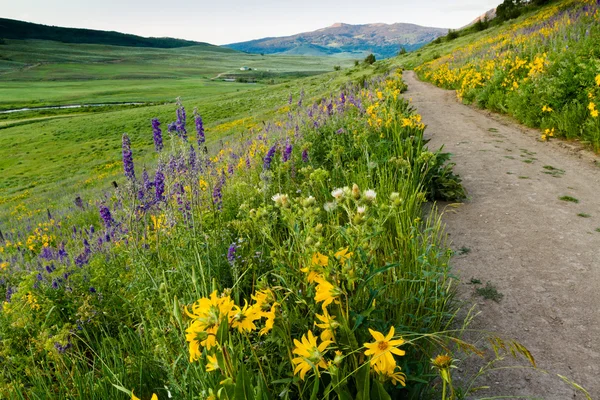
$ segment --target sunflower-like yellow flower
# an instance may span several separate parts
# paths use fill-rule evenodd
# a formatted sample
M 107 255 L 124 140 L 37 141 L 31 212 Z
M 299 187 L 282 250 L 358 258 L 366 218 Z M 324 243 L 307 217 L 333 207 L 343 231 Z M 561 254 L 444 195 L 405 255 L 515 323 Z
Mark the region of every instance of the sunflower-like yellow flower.
M 220 367 L 216 355 L 207 355 L 206 371 L 209 372 L 218 370 Z
M 339 327 L 339 323 L 335 320 L 335 316 L 330 316 L 325 308 L 323 315 L 316 314 L 317 319 L 319 319 L 322 323 L 319 324 L 315 322 L 315 325 L 323 330 L 320 336 L 321 340 L 325 341 L 329 340 L 334 341 L 334 330 Z
M 542 112 L 549 112 L 547 113 L 553 112 L 553 109 L 551 107 L 544 105 L 542 108 Z
M 271 307 L 270 311 L 262 313 L 262 317 L 268 318 L 267 319 L 264 328 L 260 330 L 259 335 L 263 335 L 266 334 L 271 331 L 274 325 L 275 320 L 276 316 L 276 307 L 280 305 L 276 301 Z
M 244 307 L 235 306 L 229 314 L 231 326 L 234 328 L 237 328 L 240 333 L 246 332 L 250 332 L 256 329 L 255 321 L 261 319 L 261 309 L 255 306 L 257 305 L 249 306 L 246 300 Z
M 293 354 L 297 355 L 298 357 L 292 359 L 292 363 L 295 365 L 294 374 L 299 374 L 300 378 L 304 380 L 306 373 L 312 369 L 314 369 L 316 374 L 318 374 L 318 368 L 327 369 L 327 364 L 323 357 L 327 351 L 327 347 L 333 342 L 324 340 L 321 344 L 317 344 L 317 339 L 310 329 L 306 334 L 302 336 L 301 341 L 294 339 L 295 348 L 293 350 Z
M 600 74 L 595 77 L 595 81 L 597 86 L 600 86 Z
M 317 302 L 323 302 L 322 307 L 324 309 L 333 302 L 337 300 L 337 296 L 341 295 L 341 290 L 335 286 L 330 283 L 320 275 L 315 278 L 315 282 L 317 283 L 316 289 L 315 300 Z
M 328 257 L 318 252 L 314 254 L 313 253 L 312 259 L 311 261 L 313 266 L 317 266 L 324 267 L 328 265 Z
M 140 400 L 140 398 L 138 398 L 138 397 L 134 395 L 133 391 L 132 389 L 131 396 L 131 400 Z M 151 396 L 151 400 L 158 400 L 158 396 L 157 395 L 153 393 L 152 398 Z
M 396 369 L 391 371 L 383 371 L 381 374 L 384 379 L 393 381 L 392 382 L 392 384 L 396 385 L 400 384 L 402 386 L 406 386 L 406 375 L 400 371 L 400 366 Z
M 235 306 L 233 300 L 228 296 L 219 296 L 215 290 L 208 298 L 202 298 L 192 305 L 192 313 L 185 308 L 186 314 L 194 320 L 186 330 L 186 340 L 189 344 L 190 362 L 198 360 L 201 355 L 201 348 L 205 347 L 209 350 L 216 345 L 216 334 L 220 324 L 224 319 L 228 318 Z
M 335 258 L 343 265 L 345 265 L 346 261 L 350 259 L 353 255 L 353 252 L 349 252 L 347 247 L 343 249 L 340 249 L 339 251 L 334 254 Z
M 369 329 L 369 331 L 375 340 L 373 343 L 364 343 L 364 347 L 366 348 L 365 355 L 370 357 L 370 365 L 373 366 L 376 372 L 381 373 L 387 372 L 390 376 L 396 368 L 396 362 L 393 355 L 395 354 L 401 356 L 405 355 L 405 351 L 397 348 L 405 342 L 402 338 L 394 340 L 392 340 L 396 329 L 392 326 L 386 336 L 379 332 Z

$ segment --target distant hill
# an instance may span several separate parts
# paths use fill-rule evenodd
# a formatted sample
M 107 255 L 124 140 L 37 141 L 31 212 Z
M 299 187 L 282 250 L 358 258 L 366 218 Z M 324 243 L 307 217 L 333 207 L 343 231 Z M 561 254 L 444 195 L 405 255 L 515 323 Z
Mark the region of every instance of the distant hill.
M 479 16 L 471 22 L 460 29 L 463 29 L 471 26 L 473 25 L 479 21 L 483 21 L 482 22 L 486 20 L 490 21 L 496 17 L 496 8 L 494 8 L 489 10 L 483 14 Z
M 219 51 L 230 52 L 231 50 L 206 43 L 170 38 L 149 38 L 128 34 L 111 31 L 107 31 L 50 26 L 9 19 L 0 18 L 0 39 L 15 39 L 19 40 L 32 39 L 48 40 L 66 43 L 93 44 L 137 47 L 160 48 L 176 48 L 201 45 L 206 46 L 210 46 L 215 51 Z
M 424 27 L 418 25 L 401 23 L 391 24 L 376 23 L 374 24 L 356 25 L 337 23 L 332 26 L 314 31 L 283 37 L 272 37 L 225 45 L 229 48 L 250 53 L 316 55 L 333 55 L 341 57 L 360 57 L 373 52 L 379 58 L 385 58 L 395 56 L 403 46 L 407 51 L 415 50 L 437 38 L 446 34 L 449 29 Z

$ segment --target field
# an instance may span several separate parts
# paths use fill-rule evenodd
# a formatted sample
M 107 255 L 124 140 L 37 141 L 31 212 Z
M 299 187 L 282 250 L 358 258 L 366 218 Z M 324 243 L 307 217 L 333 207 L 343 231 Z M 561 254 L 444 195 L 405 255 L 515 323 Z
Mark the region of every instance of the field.
M 68 44 L 35 40 L 21 41 L 7 40 L 3 43 L 0 64 L 0 110 L 73 104 L 107 104 L 106 106 L 56 110 L 38 110 L 0 115 L 0 127 L 5 145 L 0 150 L 0 220 L 6 228 L 8 216 L 18 207 L 28 215 L 45 211 L 63 200 L 63 195 L 71 200 L 97 184 L 99 180 L 104 184 L 115 178 L 115 168 L 106 168 L 119 158 L 121 133 L 127 132 L 137 140 L 149 131 L 151 118 L 158 117 L 167 122 L 173 113 L 173 105 L 177 96 L 191 109 L 197 107 L 208 122 L 207 130 L 234 119 L 254 117 L 259 118 L 261 113 L 271 111 L 285 101 L 292 91 L 301 90 L 292 82 L 300 77 L 320 74 L 331 71 L 340 61 L 323 58 L 248 55 L 225 49 L 219 52 L 199 46 L 175 49 L 134 49 L 115 46 Z M 225 82 L 217 78 L 219 74 L 256 81 L 259 83 Z M 151 147 L 147 140 L 140 143 L 140 157 Z M 113 104 L 124 102 L 147 103 L 143 106 L 121 106 Z M 307 91 L 313 91 L 318 80 L 307 84 Z M 217 143 L 225 130 L 218 137 L 210 136 L 210 143 Z M 254 71 L 239 71 L 240 66 L 249 66 Z
M 579 92 L 550 99 L 535 91 L 549 83 L 560 86 L 552 61 L 562 56 L 546 47 L 569 39 L 593 53 L 592 40 L 581 29 L 589 16 L 598 17 L 597 5 L 561 1 L 477 33 L 467 30 L 413 53 L 373 63 L 324 58 L 250 55 L 202 46 L 164 50 L 32 41 L 1 41 L 0 109 L 85 104 L 82 108 L 40 109 L 0 115 L 0 289 L 5 294 L 0 310 L 0 397 L 10 399 L 82 398 L 87 399 L 248 399 L 265 400 L 470 398 L 479 394 L 478 380 L 518 358 L 517 372 L 536 368 L 536 361 L 523 343 L 481 330 L 477 342 L 465 335 L 476 311 L 457 300 L 457 278 L 450 267 L 453 256 L 437 201 L 459 210 L 467 196 L 450 154 L 426 138 L 426 124 L 414 104 L 439 112 L 424 90 L 411 100 L 407 82 L 415 87 L 415 75 L 455 91 L 461 100 L 519 116 L 541 115 L 529 124 L 569 137 L 560 127 L 573 106 L 581 112 L 575 124 L 593 124 L 598 79 L 591 71 L 596 59 L 580 57 L 587 115 Z M 468 145 L 473 125 L 446 93 L 424 83 L 456 113 L 435 117 L 438 131 L 454 119 L 463 138 L 456 146 Z M 523 161 L 510 159 L 525 170 L 535 162 L 534 153 L 521 149 Z M 489 281 L 483 290 L 493 302 L 503 298 Z M 498 133 L 484 117 L 478 133 Z M 499 140 L 483 144 L 514 152 Z M 547 28 L 550 45 L 537 34 Z M 587 133 L 576 137 L 594 147 Z M 550 28 L 541 21 L 554 15 Z M 486 173 L 499 171 L 485 164 Z M 543 176 L 552 182 L 561 176 Z M 502 171 L 504 181 L 514 178 Z M 566 377 L 564 381 L 584 393 Z

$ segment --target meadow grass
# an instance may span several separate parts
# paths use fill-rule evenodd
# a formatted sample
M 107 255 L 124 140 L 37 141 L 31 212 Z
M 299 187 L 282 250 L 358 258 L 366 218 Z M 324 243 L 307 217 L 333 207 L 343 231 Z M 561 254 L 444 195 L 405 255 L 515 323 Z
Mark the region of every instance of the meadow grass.
M 333 74 L 325 79 L 345 82 L 329 95 L 310 100 L 311 90 L 323 90 L 323 79 L 305 80 L 306 90 L 288 100 L 275 93 L 283 105 L 265 114 L 265 125 L 244 117 L 205 129 L 198 115 L 186 114 L 197 128 L 186 128 L 183 103 L 178 103 L 176 120 L 170 133 L 146 128 L 131 136 L 114 135 L 117 144 L 99 165 L 120 175 L 118 187 L 99 197 L 87 197 L 66 208 L 22 218 L 19 228 L 4 232 L 2 239 L 2 284 L 7 296 L 0 314 L 2 332 L 0 393 L 7 398 L 77 397 L 90 398 L 117 398 L 132 389 L 141 398 L 158 393 L 160 397 L 238 398 L 241 393 L 254 393 L 253 398 L 357 398 L 415 397 L 428 390 L 429 360 L 451 334 L 444 332 L 453 318 L 453 291 L 448 266 L 450 255 L 438 213 L 422 208 L 427 200 L 461 197 L 459 179 L 448 169 L 447 155 L 427 150 L 423 137 L 424 125 L 400 94 L 405 88 L 399 72 L 384 76 L 373 75 L 373 67 L 358 67 L 352 75 Z M 365 359 L 364 348 L 378 337 L 368 329 L 393 336 L 395 347 L 403 343 L 407 355 L 382 364 L 375 358 Z M 210 149 L 205 138 L 213 142 L 237 129 L 247 130 L 237 141 Z M 324 344 L 317 353 L 293 360 L 311 340 L 313 330 Z M 163 121 L 175 118 L 159 114 L 159 106 L 119 111 L 114 114 L 151 112 Z M 206 325 L 207 301 L 226 314 Z M 330 321 L 317 330 L 313 324 Z M 217 342 L 205 342 L 212 334 Z M 158 152 L 142 151 L 154 147 Z

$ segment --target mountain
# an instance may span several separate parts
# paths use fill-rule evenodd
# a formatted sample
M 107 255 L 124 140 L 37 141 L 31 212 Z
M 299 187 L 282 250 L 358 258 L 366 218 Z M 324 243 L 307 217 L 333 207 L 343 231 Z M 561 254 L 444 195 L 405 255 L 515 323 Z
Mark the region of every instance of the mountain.
M 395 56 L 403 46 L 408 51 L 415 50 L 437 38 L 446 34 L 449 29 L 425 27 L 417 25 L 403 23 L 387 24 L 379 23 L 359 25 L 336 23 L 329 27 L 309 32 L 283 37 L 271 37 L 244 42 L 229 44 L 224 46 L 233 49 L 250 53 L 316 55 L 333 55 L 343 57 L 360 57 L 373 52 L 377 58 L 385 58 Z
M 490 21 L 496 17 L 496 8 L 494 8 L 489 10 L 483 14 L 479 16 L 471 22 L 460 29 L 463 29 L 471 26 L 473 25 L 479 21 L 483 21 L 482 22 L 486 20 Z
M 201 45 L 211 47 L 215 51 L 222 51 L 229 52 L 230 50 L 206 43 L 170 38 L 150 38 L 110 31 L 92 30 L 88 29 L 70 28 L 51 26 L 9 19 L 0 18 L 0 39 L 15 39 L 20 40 L 35 39 L 56 41 L 66 43 L 95 44 L 137 47 L 160 48 L 176 48 Z

